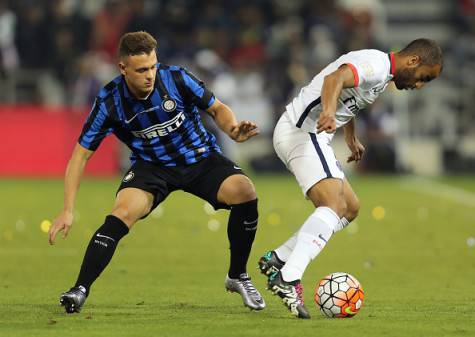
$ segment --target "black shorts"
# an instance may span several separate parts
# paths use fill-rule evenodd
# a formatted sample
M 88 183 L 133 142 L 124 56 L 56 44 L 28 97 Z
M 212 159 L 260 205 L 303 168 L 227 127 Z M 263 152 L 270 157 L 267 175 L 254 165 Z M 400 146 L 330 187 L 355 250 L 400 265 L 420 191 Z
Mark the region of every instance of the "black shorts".
M 216 209 L 231 209 L 228 205 L 221 203 L 217 200 L 217 194 L 222 182 L 229 176 L 237 174 L 244 174 L 241 168 L 233 162 L 219 153 L 214 152 L 197 163 L 186 166 L 168 167 L 142 160 L 137 160 L 126 173 L 117 192 L 125 188 L 137 188 L 151 193 L 154 197 L 153 205 L 151 210 L 157 207 L 172 191 L 181 190 L 190 193 L 203 199 L 210 203 Z

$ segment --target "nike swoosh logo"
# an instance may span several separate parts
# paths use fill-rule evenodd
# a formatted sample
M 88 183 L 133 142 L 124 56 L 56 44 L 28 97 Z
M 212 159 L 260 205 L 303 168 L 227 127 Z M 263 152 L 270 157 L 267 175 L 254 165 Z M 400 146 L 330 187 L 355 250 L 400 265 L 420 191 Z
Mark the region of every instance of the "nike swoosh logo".
M 258 219 L 253 220 L 255 221 L 248 221 L 244 220 L 244 225 L 250 225 L 256 223 L 257 223 Z
M 160 106 L 156 106 L 151 108 L 150 108 L 139 112 L 129 119 L 130 120 L 125 119 L 125 123 L 128 124 L 134 120 L 138 115 L 148 112 L 160 109 Z
M 235 165 L 233 165 L 234 169 L 241 170 L 243 170 L 241 168 Z
M 319 234 L 318 237 L 326 243 L 329 242 L 321 235 L 323 234 Z
M 102 235 L 98 233 L 99 234 L 96 234 L 97 237 L 106 238 L 111 240 L 115 242 L 116 240 L 108 236 Z
M 355 311 L 354 313 L 351 309 L 351 307 L 346 307 L 344 311 L 346 313 L 351 315 L 355 315 L 356 313 Z

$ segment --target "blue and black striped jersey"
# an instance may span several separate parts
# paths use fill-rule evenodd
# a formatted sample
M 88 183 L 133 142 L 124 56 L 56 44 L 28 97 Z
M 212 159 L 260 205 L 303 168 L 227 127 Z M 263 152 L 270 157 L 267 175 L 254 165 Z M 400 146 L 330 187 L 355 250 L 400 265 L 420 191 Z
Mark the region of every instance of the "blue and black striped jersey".
M 169 66 L 158 64 L 154 89 L 147 99 L 141 100 L 135 99 L 130 93 L 123 76 L 118 76 L 103 88 L 99 92 L 91 112 L 84 126 L 78 141 L 80 145 L 90 150 L 95 151 L 106 136 L 113 133 L 132 150 L 131 160 L 138 158 L 168 166 L 180 166 L 195 163 L 207 156 L 212 152 L 221 152 L 215 137 L 203 127 L 198 108 L 205 110 L 215 102 L 215 97 L 205 86 L 203 82 L 199 80 L 185 69 L 177 66 Z

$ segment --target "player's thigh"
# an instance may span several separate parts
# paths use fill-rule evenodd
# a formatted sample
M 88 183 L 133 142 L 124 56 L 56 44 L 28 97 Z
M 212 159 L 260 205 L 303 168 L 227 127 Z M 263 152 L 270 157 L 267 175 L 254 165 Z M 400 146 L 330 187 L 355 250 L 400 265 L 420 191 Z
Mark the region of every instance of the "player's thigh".
M 176 190 L 179 183 L 175 174 L 170 174 L 170 170 L 159 165 L 149 162 L 141 160 L 137 160 L 127 172 L 124 176 L 118 190 L 114 207 L 113 212 L 126 222 L 130 226 L 138 220 L 144 218 L 168 196 L 172 192 Z M 150 203 L 150 195 L 152 200 Z
M 299 141 L 293 145 L 293 149 L 288 153 L 288 168 L 294 175 L 301 188 L 303 194 L 313 202 L 316 207 L 321 206 L 327 206 L 333 208 L 337 208 L 337 204 L 341 203 L 340 208 L 344 206 L 343 189 L 343 180 L 345 176 L 338 162 L 330 145 L 329 140 L 326 136 L 317 136 L 314 134 L 306 134 L 304 138 L 300 137 Z
M 212 153 L 206 158 L 199 162 L 194 169 L 196 171 L 192 180 L 188 181 L 184 190 L 207 201 L 216 209 L 229 209 L 231 205 L 253 200 L 256 198 L 254 186 L 251 181 L 237 164 L 219 153 Z
M 119 190 L 111 214 L 119 218 L 130 228 L 132 227 L 135 222 L 148 214 L 152 207 L 154 200 L 153 194 L 137 188 L 130 187 Z
M 343 189 L 344 197 L 346 201 L 346 205 L 347 207 L 345 217 L 348 221 L 352 221 L 353 220 L 357 217 L 360 207 L 360 203 L 358 198 L 356 194 L 353 190 L 350 184 L 347 179 L 343 179 Z

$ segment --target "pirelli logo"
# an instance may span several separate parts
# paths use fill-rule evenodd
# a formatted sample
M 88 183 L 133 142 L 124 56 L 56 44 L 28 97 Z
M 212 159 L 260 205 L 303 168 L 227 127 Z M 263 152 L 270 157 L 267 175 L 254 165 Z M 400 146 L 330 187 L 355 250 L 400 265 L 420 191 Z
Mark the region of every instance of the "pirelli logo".
M 147 139 L 152 139 L 157 137 L 164 136 L 178 129 L 182 124 L 186 117 L 182 111 L 172 119 L 166 122 L 159 124 L 154 125 L 143 130 L 137 131 L 132 131 L 133 135 L 140 138 Z

